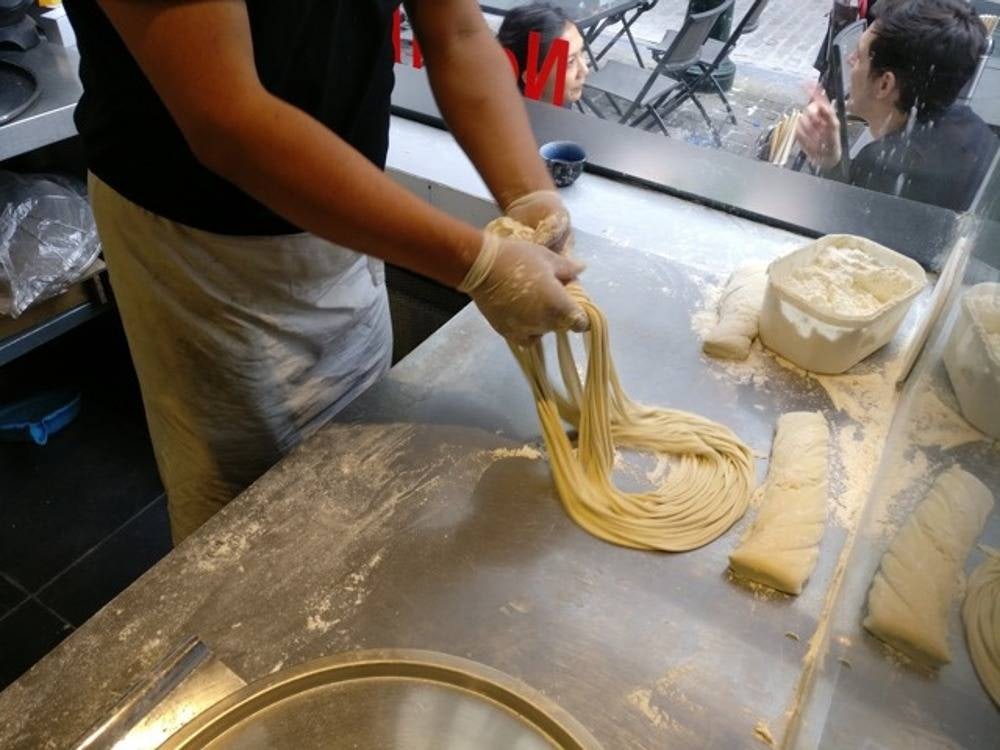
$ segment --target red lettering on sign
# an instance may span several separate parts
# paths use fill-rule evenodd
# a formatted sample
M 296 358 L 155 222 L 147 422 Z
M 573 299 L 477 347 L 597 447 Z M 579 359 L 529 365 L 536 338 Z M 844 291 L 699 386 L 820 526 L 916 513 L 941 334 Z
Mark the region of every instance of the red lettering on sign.
M 554 39 L 539 74 L 538 62 L 541 44 L 541 35 L 533 30 L 529 35 L 528 55 L 526 65 L 524 84 L 524 93 L 526 97 L 537 100 L 541 98 L 542 93 L 553 68 L 556 68 L 556 77 L 553 99 L 553 103 L 557 106 L 563 105 L 566 73 L 568 64 L 569 45 L 567 40 L 560 38 Z
M 553 93 L 553 103 L 559 107 L 564 103 L 565 81 L 568 64 L 569 46 L 567 40 L 560 38 L 554 39 L 539 71 L 539 61 L 541 46 L 541 35 L 536 30 L 529 33 L 528 55 L 524 73 L 524 96 L 539 101 L 554 69 L 556 76 Z M 401 12 L 397 7 L 393 15 L 392 36 L 395 63 L 402 64 Z M 418 42 L 414 37 L 412 47 L 412 66 L 419 69 L 423 67 L 423 54 Z M 521 72 L 515 55 L 509 50 L 504 50 L 516 79 L 521 77 Z
M 394 61 L 397 65 L 402 62 L 401 12 L 398 7 L 394 12 L 393 16 L 392 31 L 392 37 L 394 52 Z M 411 63 L 413 67 L 419 69 L 423 67 L 423 56 L 418 42 L 414 36 L 412 44 L 412 59 Z

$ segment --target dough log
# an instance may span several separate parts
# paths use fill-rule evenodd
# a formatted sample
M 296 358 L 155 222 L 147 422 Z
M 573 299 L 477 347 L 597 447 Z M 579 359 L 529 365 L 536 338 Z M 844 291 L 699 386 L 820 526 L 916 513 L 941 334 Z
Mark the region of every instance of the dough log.
M 948 642 L 948 615 L 957 587 L 958 577 L 973 544 L 981 532 L 994 503 L 990 490 L 974 476 L 955 466 L 939 476 L 928 494 L 907 520 L 884 555 L 869 594 L 867 615 L 862 624 L 874 635 L 922 664 L 937 667 L 950 662 L 951 658 Z
M 799 594 L 815 566 L 825 525 L 828 488 L 828 466 L 829 432 L 826 420 L 819 412 L 793 412 L 782 415 L 778 420 L 768 475 L 764 488 L 763 500 L 757 516 L 745 537 L 730 557 L 731 568 L 737 576 L 758 582 L 789 594 Z
M 729 279 L 719 303 L 718 322 L 703 342 L 703 351 L 708 355 L 719 358 L 744 360 L 748 357 L 753 340 L 758 335 L 758 322 L 767 283 L 767 265 L 754 264 L 738 268 Z
M 981 681 L 994 702 L 1000 707 L 1000 553 L 993 552 L 986 561 L 975 570 L 969 581 L 968 590 L 962 610 L 962 617 L 965 627 L 966 638 L 973 664 Z

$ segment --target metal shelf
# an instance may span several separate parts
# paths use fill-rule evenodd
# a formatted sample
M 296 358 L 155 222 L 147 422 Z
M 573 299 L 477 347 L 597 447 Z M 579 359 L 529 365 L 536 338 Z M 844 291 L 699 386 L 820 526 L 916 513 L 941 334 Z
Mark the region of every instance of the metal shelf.
M 62 294 L 44 301 L 28 309 L 21 317 L 14 319 L 0 317 L 0 367 L 97 316 L 113 307 L 103 261 L 97 260 L 88 274 Z
M 40 92 L 38 100 L 19 117 L 0 128 L 0 162 L 77 135 L 73 117 L 74 108 L 82 93 L 82 86 L 78 77 L 79 55 L 76 48 L 66 48 L 43 42 L 36 47 L 25 52 L 15 51 L 0 51 L 0 58 L 31 69 L 38 81 Z

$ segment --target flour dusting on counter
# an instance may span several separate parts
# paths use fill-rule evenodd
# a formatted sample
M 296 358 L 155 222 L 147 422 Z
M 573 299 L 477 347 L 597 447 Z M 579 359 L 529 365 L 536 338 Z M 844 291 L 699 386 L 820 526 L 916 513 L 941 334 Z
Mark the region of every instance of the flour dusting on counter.
M 495 449 L 489 452 L 490 457 L 495 460 L 507 458 L 524 458 L 532 460 L 538 460 L 543 458 L 542 452 L 537 448 L 529 444 L 527 444 L 519 448 L 501 448 Z
M 917 446 L 928 447 L 935 446 L 947 449 L 953 448 L 967 443 L 990 439 L 972 426 L 958 413 L 946 404 L 933 388 L 927 388 L 920 396 L 911 430 L 911 439 Z

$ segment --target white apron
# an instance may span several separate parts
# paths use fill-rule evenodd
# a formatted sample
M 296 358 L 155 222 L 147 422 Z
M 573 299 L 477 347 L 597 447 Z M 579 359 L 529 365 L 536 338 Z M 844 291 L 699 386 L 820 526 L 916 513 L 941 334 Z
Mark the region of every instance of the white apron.
M 296 445 L 377 380 L 391 365 L 392 334 L 382 263 L 308 234 L 273 237 L 237 237 L 204 232 L 165 219 L 136 206 L 93 175 L 89 177 L 90 197 L 110 277 L 139 380 L 158 467 L 166 491 L 175 544 L 186 537 Z

